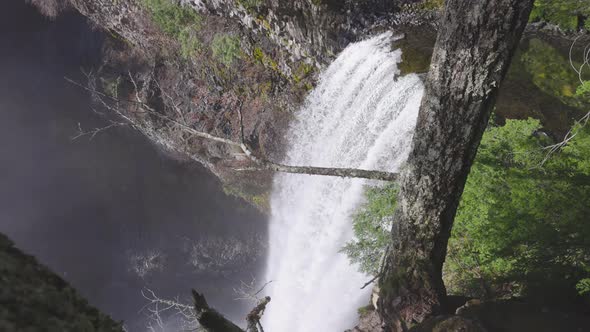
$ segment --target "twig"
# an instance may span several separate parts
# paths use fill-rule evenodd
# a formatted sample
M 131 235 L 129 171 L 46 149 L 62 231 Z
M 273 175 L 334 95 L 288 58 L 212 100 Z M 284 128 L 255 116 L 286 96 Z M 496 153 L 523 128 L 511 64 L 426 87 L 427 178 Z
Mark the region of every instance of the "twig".
M 566 146 L 570 141 L 576 137 L 580 129 L 586 126 L 590 118 L 590 110 L 581 119 L 576 121 L 570 130 L 566 134 L 562 141 L 544 148 L 548 152 L 541 162 L 541 166 L 547 162 L 553 154 L 559 151 Z M 590 43 L 584 46 L 582 57 L 582 64 L 578 67 L 574 64 L 573 55 L 574 46 L 581 36 L 577 36 L 573 41 L 569 50 L 569 62 L 571 67 L 578 75 L 578 79 L 581 84 L 586 83 L 583 78 L 584 68 L 586 66 L 590 67 Z M 579 124 L 581 126 L 575 126 Z
M 111 124 L 104 127 L 96 128 L 92 129 L 94 130 L 86 131 L 82 130 L 81 125 L 82 124 L 78 123 L 78 134 L 72 137 L 71 136 L 71 140 L 75 140 L 81 137 L 90 135 L 90 136 L 89 140 L 93 140 L 96 135 L 102 132 L 115 127 L 123 126 L 127 125 L 125 123 L 113 122 L 111 122 Z
M 365 283 L 360 289 L 362 290 L 364 289 L 371 284 L 381 276 L 379 273 L 378 275 L 374 276 L 371 280 Z
M 384 273 L 384 269 L 386 258 L 386 256 L 389 250 L 391 245 L 389 244 L 388 244 L 384 251 L 383 256 L 382 254 L 381 261 L 379 267 L 378 273 L 369 281 L 364 284 L 360 289 L 362 290 L 364 289 L 371 284 L 381 277 Z

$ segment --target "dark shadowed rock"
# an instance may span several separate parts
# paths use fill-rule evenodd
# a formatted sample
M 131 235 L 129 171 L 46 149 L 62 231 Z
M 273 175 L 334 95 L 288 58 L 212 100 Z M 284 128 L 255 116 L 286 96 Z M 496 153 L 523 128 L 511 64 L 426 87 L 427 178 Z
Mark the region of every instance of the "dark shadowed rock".
M 409 332 L 486 332 L 487 330 L 481 326 L 479 322 L 459 316 L 440 316 L 428 320 L 410 329 Z
M 0 233 L 0 331 L 28 331 L 99 332 L 122 331 L 121 324 L 113 321 L 109 316 L 103 314 L 93 307 L 62 279 L 44 266 L 38 263 L 36 259 L 23 253 L 4 235 Z

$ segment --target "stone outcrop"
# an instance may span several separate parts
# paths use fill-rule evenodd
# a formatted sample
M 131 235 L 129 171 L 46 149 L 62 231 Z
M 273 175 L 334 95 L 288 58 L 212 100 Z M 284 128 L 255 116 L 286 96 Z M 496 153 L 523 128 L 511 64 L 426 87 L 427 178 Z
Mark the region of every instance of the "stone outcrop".
M 71 287 L 61 278 L 44 266 L 38 263 L 36 259 L 21 252 L 7 237 L 0 233 L 0 331 L 52 331 L 75 332 L 106 332 L 123 331 L 121 325 L 91 306 Z

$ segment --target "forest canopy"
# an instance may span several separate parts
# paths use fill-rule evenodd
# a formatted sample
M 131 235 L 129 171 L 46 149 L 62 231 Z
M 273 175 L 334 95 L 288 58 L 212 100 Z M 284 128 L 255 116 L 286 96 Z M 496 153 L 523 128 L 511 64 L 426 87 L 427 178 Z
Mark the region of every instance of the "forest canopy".
M 539 120 L 507 120 L 504 126 L 490 125 L 484 135 L 464 191 L 448 247 L 448 254 L 444 269 L 445 282 L 449 293 L 488 298 L 506 297 L 524 295 L 538 288 L 552 289 L 556 292 L 587 295 L 590 291 L 590 225 L 588 219 L 590 208 L 587 203 L 590 199 L 590 128 L 579 128 L 577 136 L 563 149 L 546 160 L 548 151 L 543 148 L 554 142 L 542 131 Z M 394 186 L 368 189 L 367 201 L 354 218 L 355 240 L 345 246 L 344 251 L 354 263 L 358 263 L 361 271 L 372 274 L 378 273 L 379 258 L 387 246 L 388 216 L 395 207 L 397 191 Z
M 541 130 L 539 120 L 508 120 L 504 126 L 491 126 L 485 134 L 469 177 L 455 221 L 445 269 L 449 292 L 488 297 L 523 295 L 529 290 L 540 288 L 550 289 L 573 292 L 577 284 L 590 276 L 590 226 L 588 222 L 590 190 L 590 131 L 586 128 L 579 130 L 577 136 L 562 150 L 545 161 L 548 151 L 542 148 L 552 142 Z

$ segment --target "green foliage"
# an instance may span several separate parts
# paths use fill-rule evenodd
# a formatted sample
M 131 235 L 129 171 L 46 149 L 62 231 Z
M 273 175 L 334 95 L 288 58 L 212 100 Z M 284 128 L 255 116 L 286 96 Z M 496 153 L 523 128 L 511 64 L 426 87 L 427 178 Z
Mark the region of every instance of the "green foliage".
M 118 77 L 116 79 L 102 78 L 101 79 L 103 90 L 109 96 L 113 98 L 118 98 L 118 93 L 121 82 L 122 81 L 120 76 L 116 76 Z
M 563 150 L 563 154 L 567 157 L 567 163 L 583 176 L 590 176 L 590 131 L 587 127 L 583 127 L 581 123 L 577 123 L 572 129 L 572 133 L 575 133 L 575 138 L 571 141 L 568 144 Z
M 178 40 L 181 46 L 181 56 L 186 59 L 187 59 L 195 55 L 202 47 L 201 43 L 195 34 L 190 28 L 186 28 L 181 31 L 178 36 Z
M 315 67 L 311 65 L 304 62 L 300 62 L 296 69 L 292 71 L 292 78 L 295 83 L 299 83 L 307 77 L 314 71 Z
M 279 70 L 277 62 L 275 61 L 268 55 L 259 47 L 255 47 L 253 51 L 253 54 L 254 60 L 260 63 L 266 67 L 271 69 L 275 71 Z
M 199 29 L 201 25 L 201 18 L 197 12 L 191 8 L 179 5 L 178 3 L 172 0 L 143 0 L 143 5 L 147 8 L 156 24 L 166 33 L 176 38 L 182 31 L 188 27 Z
M 241 53 L 240 40 L 238 37 L 227 34 L 220 34 L 215 36 L 212 42 L 211 47 L 213 54 L 214 58 L 228 67 L 232 65 L 234 61 L 240 57 Z
M 587 19 L 590 15 L 590 6 L 585 0 L 536 0 L 530 16 L 530 21 L 542 20 L 556 24 L 566 30 L 576 30 L 583 22 L 587 30 L 590 25 Z M 582 18 L 582 23 L 579 19 Z
M 446 286 L 450 293 L 481 297 L 514 296 L 541 288 L 546 296 L 550 290 L 560 294 L 588 293 L 590 250 L 590 204 L 590 128 L 577 125 L 573 128 L 576 135 L 564 148 L 547 159 L 547 150 L 542 147 L 554 143 L 540 131 L 540 121 L 530 120 L 508 120 L 503 127 L 490 126 L 485 132 L 463 193 L 448 246 L 448 253 L 444 268 Z M 355 240 L 347 244 L 343 250 L 353 262 L 359 264 L 361 271 L 376 274 L 382 254 L 389 242 L 389 230 L 398 190 L 392 185 L 382 188 L 372 188 L 367 193 L 367 202 L 354 217 Z M 394 278 L 382 284 L 398 281 Z
M 369 304 L 369 305 L 357 308 L 357 312 L 359 316 L 360 317 L 361 317 L 365 316 L 375 310 L 375 309 L 372 304 Z
M 541 167 L 541 163 L 547 152 L 540 147 L 548 143 L 543 135 L 535 135 L 540 126 L 538 120 L 508 120 L 504 127 L 490 127 L 484 135 L 464 191 L 449 244 L 448 257 L 445 267 L 448 289 L 452 292 L 476 296 L 499 295 L 497 291 L 510 285 L 506 295 L 516 295 L 523 290 L 550 285 L 552 289 L 572 290 L 577 281 L 588 274 L 583 268 L 590 256 L 590 225 L 587 221 L 590 209 L 587 203 L 590 198 L 590 147 L 590 134 L 587 129 L 580 129 L 580 134 L 562 152 L 550 159 Z
M 377 275 L 382 256 L 390 240 L 390 233 L 392 216 L 395 209 L 398 189 L 396 185 L 389 185 L 384 187 L 369 188 L 366 193 L 367 201 L 353 217 L 353 227 L 356 239 L 346 244 L 341 251 L 345 253 L 353 263 L 359 264 L 359 270 L 368 274 Z
M 590 104 L 590 95 L 577 94 L 577 89 L 585 90 L 587 86 L 578 87 L 580 83 L 578 75 L 572 68 L 568 59 L 559 53 L 555 48 L 539 39 L 532 39 L 526 52 L 521 56 L 521 60 L 527 72 L 532 76 L 532 82 L 544 92 L 560 99 L 564 104 L 582 109 L 584 109 Z M 577 68 L 579 64 L 574 63 Z
M 576 288 L 580 295 L 586 295 L 590 294 L 590 278 L 586 278 L 581 280 L 577 283 Z
M 201 48 L 201 44 L 196 34 L 201 28 L 202 22 L 202 18 L 196 11 L 191 8 L 183 6 L 172 0 L 142 0 L 142 4 L 150 13 L 154 21 L 165 33 L 174 38 L 181 44 L 181 54 L 184 58 L 188 58 L 192 56 Z
M 263 51 L 260 47 L 255 47 L 253 52 L 253 56 L 256 61 L 263 62 L 263 60 L 265 57 L 265 55 Z
M 576 90 L 576 96 L 584 98 L 590 99 L 590 80 L 586 81 L 582 81 L 584 82 L 580 85 L 578 87 Z

